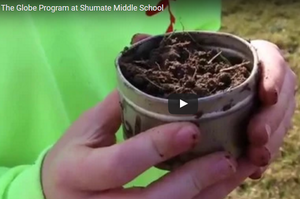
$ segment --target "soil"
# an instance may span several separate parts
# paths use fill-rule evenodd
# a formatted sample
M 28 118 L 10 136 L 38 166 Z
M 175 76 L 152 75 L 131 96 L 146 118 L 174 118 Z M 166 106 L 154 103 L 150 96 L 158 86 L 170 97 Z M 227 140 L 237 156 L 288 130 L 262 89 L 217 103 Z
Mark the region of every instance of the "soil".
M 157 97 L 167 98 L 171 94 L 195 94 L 201 97 L 212 95 L 238 86 L 248 78 L 251 72 L 249 65 L 249 61 L 238 58 L 229 57 L 221 51 L 213 49 L 205 49 L 191 37 L 190 33 L 181 33 L 183 34 L 169 35 L 162 39 L 157 47 L 142 55 L 137 56 L 133 53 L 128 53 L 124 52 L 122 58 L 119 63 L 122 72 L 124 76 L 129 82 L 142 91 Z

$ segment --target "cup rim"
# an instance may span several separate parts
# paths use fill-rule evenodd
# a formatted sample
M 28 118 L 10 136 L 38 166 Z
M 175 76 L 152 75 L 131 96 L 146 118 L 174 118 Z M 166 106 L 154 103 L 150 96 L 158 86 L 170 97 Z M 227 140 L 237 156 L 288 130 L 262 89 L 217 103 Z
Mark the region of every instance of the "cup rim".
M 205 102 L 210 101 L 224 97 L 237 90 L 241 90 L 244 87 L 251 81 L 255 78 L 256 73 L 258 70 L 259 60 L 256 49 L 246 40 L 236 35 L 224 32 L 204 31 L 190 30 L 187 30 L 183 31 L 178 31 L 170 33 L 154 35 L 135 43 L 128 48 L 128 50 L 132 49 L 141 44 L 148 41 L 158 37 L 163 37 L 172 34 L 183 33 L 187 32 L 188 33 L 211 34 L 230 37 L 235 39 L 246 45 L 252 53 L 253 57 L 253 67 L 249 77 L 242 83 L 235 87 L 230 90 L 203 97 L 198 98 L 198 103 L 201 102 Z M 117 70 L 118 75 L 119 75 L 124 83 L 128 87 L 136 93 L 136 94 L 141 95 L 147 98 L 152 101 L 157 102 L 164 103 L 168 103 L 168 99 L 167 98 L 157 97 L 149 94 L 137 88 L 126 79 L 121 70 L 119 63 L 119 61 L 123 54 L 121 51 L 116 58 L 115 63 Z

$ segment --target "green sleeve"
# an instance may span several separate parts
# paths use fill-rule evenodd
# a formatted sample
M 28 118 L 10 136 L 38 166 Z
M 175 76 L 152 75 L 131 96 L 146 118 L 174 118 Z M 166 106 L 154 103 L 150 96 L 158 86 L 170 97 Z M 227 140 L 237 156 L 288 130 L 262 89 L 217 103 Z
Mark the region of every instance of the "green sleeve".
M 41 170 L 41 166 L 45 155 L 48 150 L 45 150 L 33 165 L 27 165 L 17 166 L 13 168 L 8 168 L 0 167 L 0 198 L 3 199 L 44 199 L 44 197 L 41 185 L 41 175 L 40 177 Z

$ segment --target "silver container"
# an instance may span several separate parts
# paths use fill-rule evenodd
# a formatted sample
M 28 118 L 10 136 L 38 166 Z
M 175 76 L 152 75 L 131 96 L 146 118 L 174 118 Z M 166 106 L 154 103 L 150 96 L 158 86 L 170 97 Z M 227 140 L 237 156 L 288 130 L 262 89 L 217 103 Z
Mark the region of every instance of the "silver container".
M 213 152 L 225 150 L 231 153 L 234 157 L 238 157 L 244 152 L 247 145 L 246 131 L 249 118 L 257 106 L 257 89 L 259 78 L 259 61 L 254 47 L 247 41 L 237 36 L 228 33 L 199 31 L 189 31 L 189 34 L 205 48 L 222 50 L 224 55 L 234 58 L 240 58 L 250 60 L 249 68 L 253 68 L 249 78 L 239 86 L 225 92 L 198 99 L 198 114 L 194 115 L 173 115 L 168 112 L 168 100 L 152 96 L 141 91 L 136 88 L 124 78 L 119 63 L 122 53 L 117 57 L 116 61 L 118 84 L 118 88 L 121 100 L 120 105 L 122 109 L 123 130 L 125 139 L 129 138 L 156 126 L 171 122 L 186 121 L 193 122 L 200 128 L 201 134 L 201 141 L 195 148 L 188 152 L 156 166 L 162 169 L 171 170 L 195 158 L 209 154 Z M 136 56 L 155 47 L 157 44 L 165 35 L 158 35 L 146 39 L 131 46 L 127 52 L 135 49 Z M 181 34 L 177 32 L 173 34 Z

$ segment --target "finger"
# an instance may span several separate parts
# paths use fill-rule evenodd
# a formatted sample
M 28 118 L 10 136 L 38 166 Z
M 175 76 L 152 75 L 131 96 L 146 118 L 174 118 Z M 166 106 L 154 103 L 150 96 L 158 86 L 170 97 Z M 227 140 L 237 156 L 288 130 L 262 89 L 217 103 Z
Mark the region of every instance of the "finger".
M 293 101 L 290 101 L 289 106 L 285 113 L 284 118 L 281 122 L 277 130 L 275 131 L 270 140 L 265 146 L 250 146 L 249 150 L 248 151 L 248 156 L 249 158 L 253 163 L 254 164 L 258 166 L 264 166 L 268 165 L 272 157 L 277 153 L 279 149 L 282 144 L 284 137 L 290 126 L 290 121 L 294 113 L 295 107 L 296 105 L 295 100 L 291 100 Z
M 264 166 L 266 167 L 262 167 L 258 169 L 252 174 L 248 177 L 251 178 L 253 180 L 257 180 L 261 179 L 263 174 L 268 168 L 268 166 Z
M 247 155 L 251 162 L 255 165 L 261 167 L 268 165 L 271 159 L 271 154 L 269 150 L 266 146 L 258 147 L 254 146 L 250 146 L 248 150 Z
M 250 175 L 258 168 L 252 164 L 247 160 L 239 160 L 237 169 L 236 173 L 232 176 L 213 185 L 202 191 L 200 194 L 193 198 L 194 199 L 221 199 L 226 198 L 226 196 L 245 181 L 248 177 Z
M 98 127 L 102 127 L 101 128 L 97 130 L 106 130 L 102 132 L 105 133 L 111 132 L 114 133 L 119 129 L 121 122 L 121 110 L 120 106 L 119 101 L 120 100 L 118 91 L 115 90 L 107 97 L 100 103 L 96 106 L 94 108 L 94 118 L 89 118 L 96 124 L 98 124 Z
M 111 189 L 113 190 L 104 191 L 99 194 L 100 193 L 95 193 L 94 195 L 89 197 L 89 199 L 139 199 L 144 198 L 143 195 L 143 189 L 145 188 L 139 187 L 141 188 L 137 187 L 139 188 L 132 188 L 120 190 Z
M 191 149 L 199 139 L 199 130 L 195 125 L 187 123 L 173 123 L 154 128 L 140 134 L 122 143 L 110 147 L 93 150 L 82 162 L 81 169 L 87 172 L 82 176 L 78 176 L 76 181 L 80 181 L 82 186 L 89 190 L 104 190 L 111 189 L 122 186 L 129 182 L 142 173 L 151 167 L 161 162 L 177 155 Z
M 261 62 L 262 70 L 261 82 L 259 90 L 260 98 L 264 103 L 268 105 L 272 105 L 276 103 L 284 81 L 285 75 L 288 69 L 287 65 L 285 61 L 280 52 L 279 48 L 274 44 L 267 41 L 261 40 L 255 40 L 250 42 L 257 50 L 258 55 Z
M 278 127 L 281 121 L 284 117 L 284 114 L 289 105 L 294 98 L 294 88 L 296 84 L 296 80 L 291 72 L 287 72 L 284 83 L 280 94 L 279 99 L 276 105 L 268 107 L 263 107 L 258 113 L 258 114 L 253 117 L 249 124 L 248 129 L 248 134 L 249 140 L 252 145 L 258 146 L 262 146 L 266 144 L 272 135 L 272 134 Z
M 143 34 L 140 33 L 136 34 L 132 37 L 131 44 L 137 43 L 138 42 L 151 36 L 152 35 L 147 34 Z
M 190 162 L 171 173 L 167 174 L 166 176 L 155 182 L 146 188 L 145 195 L 146 198 L 157 199 L 191 199 L 195 196 L 200 192 L 209 186 L 219 181 L 224 179 L 229 176 L 233 175 L 236 170 L 236 164 L 235 160 L 225 153 L 220 152 L 210 155 L 204 157 Z
M 249 176 L 250 179 L 254 180 L 258 180 L 262 178 L 262 176 L 269 167 L 269 164 L 268 166 L 262 167 L 261 167 L 254 172 L 254 173 Z M 280 157 L 280 152 L 277 152 L 275 156 L 272 156 L 271 161 L 269 162 L 273 162 L 276 158 Z

